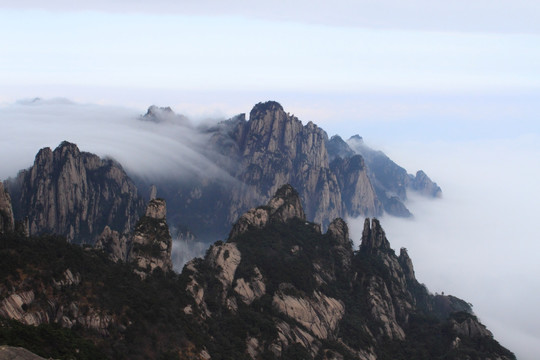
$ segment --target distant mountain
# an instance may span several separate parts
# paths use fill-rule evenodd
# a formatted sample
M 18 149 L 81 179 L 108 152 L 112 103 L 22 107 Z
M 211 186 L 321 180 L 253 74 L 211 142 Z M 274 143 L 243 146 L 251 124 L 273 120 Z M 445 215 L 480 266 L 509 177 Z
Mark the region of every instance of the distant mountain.
M 70 241 L 94 244 L 106 226 L 122 234 L 130 232 L 145 208 L 139 194 L 148 195 L 145 191 L 153 186 L 168 203 L 168 222 L 174 235 L 206 242 L 225 237 L 229 228 L 241 214 L 260 203 L 267 202 L 281 185 L 288 183 L 297 188 L 304 204 L 307 219 L 321 224 L 324 230 L 335 217 L 380 216 L 384 212 L 398 216 L 411 216 L 405 204 L 408 190 L 413 190 L 428 196 L 440 196 L 442 190 L 420 170 L 416 176 L 410 175 L 381 152 L 369 149 L 358 136 L 346 142 L 336 135 L 329 139 L 325 131 L 310 121 L 305 125 L 296 117 L 287 113 L 278 102 L 256 103 L 246 120 L 244 113 L 212 126 L 193 127 L 185 116 L 175 114 L 171 108 L 151 106 L 146 113 L 133 121 L 145 121 L 156 127 L 173 123 L 178 129 L 187 128 L 207 139 L 206 143 L 192 150 L 219 170 L 214 172 L 195 172 L 185 168 L 181 176 L 167 177 L 139 176 L 132 181 L 117 162 L 78 150 L 76 145 L 65 142 L 53 151 L 46 147 L 37 154 L 33 167 L 20 172 L 18 176 L 4 183 L 11 196 L 15 220 L 25 221 L 29 234 L 52 233 L 65 235 Z
M 93 244 L 106 226 L 122 233 L 130 231 L 144 210 L 144 202 L 138 194 L 137 188 L 117 162 L 109 159 L 102 159 L 95 155 L 80 151 L 76 145 L 65 141 L 53 151 L 49 148 L 42 148 L 36 156 L 33 166 L 26 170 L 20 171 L 16 178 L 7 180 L 5 184 L 11 196 L 15 219 L 26 222 L 28 234 L 33 235 L 47 233 L 63 235 L 70 241 Z
M 412 262 L 404 248 L 398 256 L 394 253 L 378 220 L 366 219 L 360 249 L 353 249 L 346 222 L 339 218 L 333 220 L 324 234 L 319 224 L 307 221 L 299 193 L 288 184 L 279 188 L 266 205 L 254 208 L 242 215 L 232 228 L 226 242 L 218 241 L 207 251 L 205 258 L 191 260 L 179 275 L 172 272 L 154 271 L 143 280 L 133 272 L 137 270 L 137 263 L 112 262 L 100 251 L 81 248 L 51 237 L 23 238 L 12 233 L 0 235 L 0 315 L 8 319 L 0 319 L 0 344 L 23 346 L 43 357 L 93 358 L 136 359 L 410 359 L 515 359 L 514 355 L 495 341 L 491 333 L 474 316 L 468 303 L 450 295 L 432 295 L 416 280 Z M 149 211 L 153 218 L 161 218 L 162 208 L 158 206 Z M 159 238 L 167 238 L 157 226 L 151 232 Z
M 442 191 L 439 186 L 435 183 L 420 169 L 415 175 L 408 174 L 406 170 L 394 162 L 386 155 L 381 151 L 377 151 L 372 149 L 366 145 L 360 136 L 355 135 L 346 142 L 342 140 L 339 136 L 335 136 L 330 139 L 331 149 L 336 149 L 332 155 L 337 157 L 341 153 L 351 154 L 351 152 L 362 155 L 369 169 L 369 177 L 376 192 L 378 198 L 382 203 L 385 211 L 390 214 L 395 216 L 408 217 L 412 215 L 406 207 L 405 203 L 407 199 L 407 190 L 412 190 L 423 195 L 430 197 L 442 197 Z
M 251 111 L 247 120 L 244 113 L 213 126 L 199 129 L 210 138 L 202 154 L 230 176 L 217 178 L 212 174 L 188 174 L 188 180 L 168 181 L 156 181 L 159 192 L 169 203 L 169 222 L 173 227 L 187 231 L 203 239 L 213 239 L 225 236 L 228 228 L 244 212 L 259 203 L 268 201 L 279 187 L 288 182 L 297 189 L 304 204 L 307 219 L 322 224 L 324 230 L 335 217 L 380 216 L 384 211 L 393 215 L 406 217 L 411 215 L 405 204 L 407 190 L 415 190 L 430 196 L 440 194 L 440 190 L 423 172 L 418 181 L 382 153 L 351 141 L 346 142 L 336 135 L 329 139 L 325 131 L 310 121 L 304 125 L 298 118 L 286 112 L 278 102 L 270 101 L 256 104 Z M 150 108 L 144 118 L 149 117 L 157 122 L 176 117 L 169 108 Z M 148 188 L 151 184 L 140 180 L 141 188 Z M 164 120 L 155 120 L 159 114 L 163 114 Z M 431 186 L 431 193 L 426 190 Z

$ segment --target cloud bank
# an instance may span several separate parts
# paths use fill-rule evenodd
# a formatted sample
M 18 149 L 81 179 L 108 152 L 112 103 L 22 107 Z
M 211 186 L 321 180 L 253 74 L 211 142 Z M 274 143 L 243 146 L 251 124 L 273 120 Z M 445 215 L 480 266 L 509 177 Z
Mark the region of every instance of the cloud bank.
M 434 200 L 411 196 L 408 206 L 416 217 L 412 220 L 383 216 L 381 222 L 394 249 L 407 248 L 415 266 L 416 278 L 434 292 L 452 294 L 472 303 L 477 316 L 493 332 L 496 339 L 515 353 L 518 359 L 536 359 L 540 350 L 540 316 L 536 308 L 540 297 L 540 263 L 537 258 L 540 251 L 538 214 L 540 174 L 540 135 L 529 135 L 506 140 L 441 143 L 412 143 L 389 146 L 388 155 L 399 154 L 405 167 L 422 168 L 443 188 L 443 198 Z M 352 236 L 358 246 L 363 224 L 362 219 L 349 220 Z
M 201 133 L 189 123 L 182 121 L 166 121 L 158 123 L 140 120 L 140 113 L 136 110 L 117 107 L 75 103 L 69 100 L 59 98 L 49 100 L 35 99 L 22 101 L 0 108 L 0 119 L 2 119 L 2 131 L 0 135 L 0 179 L 5 179 L 16 175 L 19 170 L 31 166 L 38 150 L 46 146 L 53 149 L 65 140 L 76 143 L 81 151 L 91 152 L 104 157 L 111 157 L 118 161 L 130 174 L 152 178 L 169 177 L 183 177 L 189 174 L 212 174 L 223 177 L 228 176 L 220 170 L 205 156 L 200 154 L 209 137 Z

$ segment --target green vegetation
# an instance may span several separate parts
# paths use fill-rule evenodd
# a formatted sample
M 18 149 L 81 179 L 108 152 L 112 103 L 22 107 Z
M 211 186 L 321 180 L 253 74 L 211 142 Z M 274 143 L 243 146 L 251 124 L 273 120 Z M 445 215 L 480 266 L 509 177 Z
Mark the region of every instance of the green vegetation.
M 36 327 L 22 324 L 17 321 L 4 319 L 0 318 L 0 344 L 26 348 L 40 356 L 58 359 L 96 359 L 105 358 L 106 356 L 95 344 L 77 334 L 69 329 L 54 325 L 43 324 Z
M 90 309 L 100 314 L 108 315 L 113 319 L 111 325 L 107 328 L 108 336 L 103 336 L 93 331 L 76 325 L 71 331 L 59 332 L 56 325 L 43 325 L 44 330 L 32 334 L 36 339 L 31 341 L 39 347 L 44 343 L 58 344 L 62 350 L 65 336 L 73 336 L 74 341 L 84 338 L 89 339 L 104 356 L 92 357 L 122 359 L 155 358 L 180 348 L 188 341 L 200 347 L 209 340 L 194 319 L 183 312 L 184 307 L 192 303 L 192 299 L 185 293 L 186 277 L 172 273 L 168 274 L 157 272 L 143 280 L 133 273 L 133 268 L 126 264 L 112 262 L 101 252 L 67 243 L 62 237 L 46 236 L 28 239 L 11 235 L 0 237 L 0 300 L 14 289 L 33 289 L 38 292 L 32 306 L 36 308 L 49 309 L 47 300 L 53 300 L 60 304 L 76 303 L 82 316 L 86 315 Z M 80 283 L 59 288 L 52 282 L 62 280 L 66 269 L 80 276 Z M 17 345 L 15 331 L 31 331 L 32 327 L 19 328 L 12 326 L 3 333 L 3 344 Z M 46 356 L 55 358 L 60 356 L 45 347 L 39 349 L 31 348 Z

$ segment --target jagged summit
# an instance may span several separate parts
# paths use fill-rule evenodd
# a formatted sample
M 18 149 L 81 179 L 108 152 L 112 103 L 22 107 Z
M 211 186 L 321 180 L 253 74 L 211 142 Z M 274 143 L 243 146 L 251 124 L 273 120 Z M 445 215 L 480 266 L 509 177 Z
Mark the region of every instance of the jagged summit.
M 256 118 L 261 114 L 263 114 L 267 112 L 284 111 L 284 110 L 281 104 L 275 101 L 268 101 L 264 102 L 260 102 L 255 105 L 252 109 L 250 113 L 250 119 Z
M 0 182 L 0 234 L 8 233 L 14 231 L 15 227 L 13 211 L 12 206 L 11 199 L 7 191 L 5 190 L 2 182 Z
M 333 135 L 329 140 L 326 145 L 327 145 L 328 154 L 331 162 L 333 160 L 337 157 L 346 158 L 354 156 L 356 154 L 344 140 L 338 135 Z
M 375 218 L 371 219 L 371 226 L 370 223 L 370 219 L 366 218 L 364 222 L 364 226 L 362 234 L 360 249 L 361 252 L 366 253 L 373 254 L 379 251 L 386 251 L 391 250 L 390 244 L 386 237 L 385 233 L 380 224 L 379 220 Z
M 190 126 L 189 120 L 186 116 L 177 114 L 173 111 L 171 107 L 159 107 L 155 105 L 151 105 L 143 116 L 140 117 L 141 120 L 154 122 L 157 123 L 162 123 L 166 122 L 186 126 Z
M 266 359 L 450 359 L 488 359 L 515 360 L 515 356 L 496 342 L 491 334 L 472 313 L 466 302 L 452 296 L 432 295 L 415 278 L 412 262 L 403 248 L 399 257 L 392 250 L 378 219 L 366 220 L 360 251 L 353 251 L 346 222 L 339 218 L 331 222 L 326 233 L 305 219 L 298 194 L 289 184 L 280 187 L 267 205 L 251 210 L 241 217 L 236 226 L 246 225 L 226 242 L 218 241 L 209 248 L 204 258 L 195 258 L 185 266 L 181 274 L 173 274 L 170 270 L 171 239 L 166 222 L 165 200 L 152 199 L 126 247 L 127 264 L 113 264 L 89 249 L 83 250 L 51 237 L 28 239 L 1 237 L 0 257 L 9 258 L 10 269 L 0 283 L 0 316 L 30 325 L 58 324 L 69 334 L 77 334 L 93 341 L 106 356 L 96 354 L 85 358 L 113 358 L 148 359 L 169 358 L 171 354 L 180 359 Z M 0 318 L 2 332 L 10 331 L 12 324 Z M 66 336 L 56 328 L 53 339 Z M 76 347 L 83 352 L 90 351 L 85 347 Z M 108 227 L 105 235 L 114 234 Z
M 331 222 L 325 234 L 297 215 L 299 206 L 290 206 L 297 211 L 284 218 L 272 218 L 287 204 L 298 204 L 298 195 L 289 184 L 279 189 L 268 204 L 249 211 L 240 218 L 226 243 L 217 242 L 208 251 L 204 259 L 194 260 L 185 267 L 189 279 L 187 288 L 196 303 L 183 309 L 188 314 L 198 314 L 213 322 L 230 321 L 231 317 L 243 322 L 247 333 L 237 328 L 238 333 L 229 333 L 225 344 L 229 344 L 229 337 L 237 337 L 247 358 L 258 359 L 263 353 L 267 358 L 340 359 L 351 358 L 364 360 L 401 358 L 405 359 L 430 358 L 464 359 L 475 350 L 481 359 L 496 358 L 505 360 L 514 359 L 513 354 L 501 347 L 473 314 L 467 303 L 453 296 L 432 295 L 416 280 L 412 262 L 404 248 L 398 257 L 392 249 L 378 219 L 366 219 L 360 251 L 354 253 L 346 222 L 339 218 Z M 254 322 L 261 332 L 251 332 Z
M 276 221 L 284 223 L 295 218 L 305 221 L 306 217 L 304 212 L 298 192 L 290 185 L 286 184 L 279 188 L 273 198 L 268 202 L 266 206 L 261 206 L 250 210 L 241 216 L 238 221 L 234 224 L 229 236 L 230 240 L 252 228 L 264 228 L 268 223 Z
M 26 170 L 22 170 L 15 179 L 11 179 L 6 182 L 12 200 L 15 219 L 20 220 L 28 218 L 28 229 L 30 236 L 45 233 L 54 233 L 66 236 L 69 241 L 94 243 L 106 225 L 122 233 L 131 230 L 143 209 L 143 201 L 138 195 L 136 187 L 118 163 L 110 159 L 102 159 L 93 154 L 80 151 L 76 144 L 64 140 L 53 152 L 48 146 L 40 150 L 36 156 L 33 166 Z

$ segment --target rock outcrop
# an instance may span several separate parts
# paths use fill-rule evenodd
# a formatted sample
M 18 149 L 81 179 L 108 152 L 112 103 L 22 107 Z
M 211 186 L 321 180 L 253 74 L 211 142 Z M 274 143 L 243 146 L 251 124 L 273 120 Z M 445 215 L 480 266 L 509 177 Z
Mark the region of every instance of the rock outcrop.
M 335 217 L 360 216 L 374 216 L 382 214 L 382 207 L 371 184 L 367 169 L 359 155 L 354 158 L 332 166 L 327 148 L 328 137 L 325 131 L 312 122 L 303 123 L 296 117 L 287 113 L 278 102 L 270 101 L 256 104 L 251 111 L 247 120 L 244 113 L 204 130 L 205 135 L 209 137 L 208 146 L 204 155 L 228 175 L 217 178 L 201 176 L 191 182 L 187 181 L 175 186 L 160 184 L 160 189 L 169 202 L 174 226 L 187 227 L 201 239 L 207 238 L 212 228 L 214 237 L 223 237 L 243 213 L 260 204 L 268 202 L 282 185 L 290 184 L 298 191 L 307 220 L 321 224 L 324 230 Z
M 130 248 L 127 255 L 127 261 L 135 264 L 141 274 L 151 273 L 158 268 L 165 272 L 172 271 L 172 265 L 171 257 L 172 249 L 172 240 L 166 220 L 166 202 L 162 199 L 154 199 L 148 203 L 145 215 L 140 218 L 136 225 L 133 233 L 130 238 Z
M 439 186 L 435 183 L 426 175 L 424 171 L 418 170 L 415 176 L 410 175 L 410 187 L 414 190 L 426 196 L 437 197 L 442 197 L 442 191 Z
M 90 248 L 84 249 L 54 237 L 16 238 L 17 234 L 1 237 L 0 256 L 6 263 L 0 283 L 0 326 L 3 333 L 11 331 L 6 327 L 18 320 L 17 329 L 43 324 L 55 324 L 53 339 L 75 333 L 94 341 L 108 356 L 88 355 L 84 358 L 106 358 L 155 359 L 173 356 L 182 360 L 227 358 L 270 359 L 350 359 L 369 360 L 403 358 L 408 359 L 425 358 L 468 359 L 472 353 L 476 359 L 515 360 L 515 356 L 496 342 L 491 334 L 471 312 L 471 306 L 464 301 L 449 295 L 432 295 L 416 280 L 412 261 L 404 248 L 397 257 L 377 219 L 366 219 L 359 251 L 354 251 L 346 223 L 340 218 L 334 219 L 323 234 L 320 225 L 307 221 L 297 191 L 285 184 L 266 205 L 251 210 L 241 217 L 226 242 L 219 241 L 210 247 L 204 257 L 194 259 L 185 266 L 181 274 L 170 272 L 170 238 L 166 224 L 165 201 L 158 199 L 151 200 L 133 235 L 133 244 L 127 244 L 129 264 L 111 262 L 101 253 Z M 110 229 L 103 233 L 104 238 L 117 236 Z M 73 352 L 87 350 L 77 347 Z
M 70 242 L 94 244 L 98 237 L 106 226 L 121 233 L 128 232 L 132 229 L 144 206 L 135 186 L 119 164 L 109 159 L 104 160 L 95 155 L 80 151 L 76 145 L 68 142 L 63 142 L 53 151 L 49 148 L 40 149 L 31 168 L 21 171 L 15 179 L 7 181 L 12 199 L 16 219 L 28 218 L 30 236 L 49 232 L 64 235 Z
M 45 358 L 39 356 L 21 347 L 15 347 L 2 345 L 0 348 L 0 359 L 5 360 L 45 360 Z
M 349 358 L 366 359 L 389 358 L 389 351 L 406 351 L 405 358 L 415 358 L 414 351 L 404 350 L 410 343 L 414 347 L 426 340 L 414 333 L 419 319 L 434 317 L 430 324 L 438 329 L 452 329 L 443 334 L 445 347 L 427 351 L 435 357 L 446 354 L 455 360 L 466 353 L 471 339 L 493 344 L 493 352 L 483 358 L 489 358 L 500 349 L 499 359 L 513 359 L 512 354 L 500 347 L 474 316 L 468 303 L 451 296 L 432 295 L 416 280 L 413 265 L 406 249 L 402 249 L 397 257 L 377 219 L 366 219 L 359 251 L 354 253 L 346 222 L 339 218 L 329 223 L 327 232 L 323 234 L 320 227 L 308 222 L 300 204 L 300 196 L 289 184 L 279 189 L 267 205 L 252 209 L 242 216 L 234 226 L 226 243 L 218 242 L 209 249 L 204 259 L 195 259 L 186 266 L 187 290 L 192 296 L 194 305 L 184 308 L 187 315 L 200 314 L 203 323 L 209 321 L 214 324 L 234 320 L 237 327 L 244 321 L 245 326 L 261 328 L 258 332 L 248 331 L 243 338 L 245 353 L 254 360 L 264 354 L 278 358 L 325 358 L 340 359 Z
M 15 226 L 14 221 L 13 211 L 10 197 L 6 190 L 5 190 L 2 182 L 0 182 L 0 234 L 8 233 L 14 231 Z
M 286 222 L 297 217 L 302 220 L 306 220 L 306 215 L 304 214 L 299 195 L 291 185 L 287 184 L 278 189 L 274 197 L 269 201 L 267 205 L 252 209 L 240 217 L 232 229 L 229 238 L 231 239 L 251 229 L 256 228 L 261 229 L 268 225 L 269 222 L 273 221 Z
M 136 269 L 136 273 L 143 277 L 145 277 L 159 268 L 164 272 L 168 272 L 172 270 L 172 239 L 166 219 L 167 211 L 165 200 L 158 198 L 152 198 L 147 205 L 145 214 L 138 221 L 133 232 L 124 234 L 111 230 L 107 225 L 95 244 L 95 248 L 99 249 L 106 253 L 110 259 L 116 262 L 120 261 L 134 264 Z
M 428 197 L 442 197 L 442 192 L 439 186 L 435 183 L 421 170 L 416 173 L 416 175 L 408 174 L 406 170 L 394 162 L 386 155 L 381 151 L 374 150 L 366 145 L 360 136 L 356 135 L 348 140 L 344 145 L 344 141 L 338 137 L 333 137 L 330 141 L 329 148 L 336 149 L 334 156 L 339 153 L 343 154 L 345 145 L 348 145 L 350 150 L 362 156 L 369 170 L 368 174 L 377 196 L 383 206 L 385 211 L 389 214 L 402 217 L 409 217 L 412 215 L 406 207 L 405 202 L 407 199 L 407 190 L 411 190 Z

